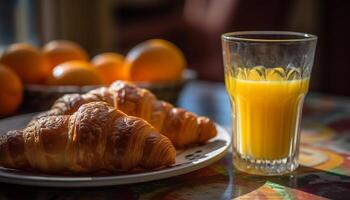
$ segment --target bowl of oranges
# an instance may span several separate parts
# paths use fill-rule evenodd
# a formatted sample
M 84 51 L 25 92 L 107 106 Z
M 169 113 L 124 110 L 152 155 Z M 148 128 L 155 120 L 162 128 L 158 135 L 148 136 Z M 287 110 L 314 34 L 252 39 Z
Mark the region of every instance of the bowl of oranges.
M 41 110 L 48 109 L 56 99 L 65 94 L 70 93 L 84 93 L 94 88 L 104 85 L 108 85 L 117 80 L 125 80 L 133 82 L 139 86 L 151 90 L 158 98 L 175 103 L 182 88 L 189 80 L 197 78 L 195 72 L 186 69 L 186 60 L 181 50 L 172 43 L 168 41 L 160 39 L 152 39 L 141 43 L 132 48 L 125 56 L 115 52 L 108 52 L 99 54 L 90 59 L 87 52 L 78 44 L 74 42 L 65 40 L 56 40 L 48 42 L 40 49 L 31 45 L 23 43 L 18 43 L 10 45 L 5 49 L 0 58 L 0 103 L 0 116 L 7 115 L 12 112 L 22 103 L 23 107 L 32 110 Z M 1 89 L 6 92 L 1 93 Z

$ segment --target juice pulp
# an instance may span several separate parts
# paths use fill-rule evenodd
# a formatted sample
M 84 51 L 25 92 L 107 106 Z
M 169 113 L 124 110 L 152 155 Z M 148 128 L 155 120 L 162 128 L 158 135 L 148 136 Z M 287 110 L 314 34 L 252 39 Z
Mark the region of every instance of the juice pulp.
M 299 126 L 302 106 L 304 97 L 308 90 L 309 80 L 300 78 L 295 80 L 277 79 L 272 77 L 257 78 L 255 75 L 252 81 L 249 77 L 244 79 L 226 74 L 226 83 L 228 92 L 230 96 L 233 112 L 234 142 L 233 142 L 235 150 L 242 156 L 249 157 L 254 159 L 275 160 L 285 158 L 291 155 L 297 149 Z

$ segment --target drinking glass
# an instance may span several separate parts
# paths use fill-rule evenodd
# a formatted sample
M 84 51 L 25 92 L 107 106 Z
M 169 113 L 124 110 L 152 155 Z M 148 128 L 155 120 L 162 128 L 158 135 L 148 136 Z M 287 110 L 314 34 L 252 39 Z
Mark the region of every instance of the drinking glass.
M 225 72 L 225 84 L 231 101 L 233 134 L 233 164 L 237 169 L 248 173 L 260 175 L 279 175 L 291 172 L 298 167 L 298 161 L 301 114 L 304 98 L 308 90 L 310 76 L 313 64 L 317 39 L 314 35 L 303 33 L 275 31 L 249 31 L 245 32 L 238 32 L 226 33 L 222 35 L 222 43 Z

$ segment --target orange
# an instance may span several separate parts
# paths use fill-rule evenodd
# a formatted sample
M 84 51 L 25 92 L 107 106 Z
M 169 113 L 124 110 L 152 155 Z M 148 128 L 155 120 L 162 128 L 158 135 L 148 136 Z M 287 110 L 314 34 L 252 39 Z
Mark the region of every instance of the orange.
M 129 73 L 129 78 L 133 81 L 148 81 L 152 82 L 167 81 L 172 81 L 181 79 L 183 71 L 186 65 L 185 57 L 184 56 L 180 49 L 173 44 L 168 41 L 160 39 L 152 39 L 139 44 L 130 50 L 126 58 L 126 63 Z
M 115 53 L 104 53 L 96 56 L 92 59 L 92 63 L 99 73 L 104 80 L 104 84 L 109 84 L 116 80 L 126 80 L 127 78 L 127 74 L 124 63 L 124 58 L 122 55 Z
M 23 87 L 21 82 L 17 74 L 12 70 L 4 65 L 0 64 L 0 117 L 6 116 L 6 115 L 10 114 L 16 110 L 20 104 L 22 100 Z
M 4 52 L 0 60 L 0 64 L 1 63 L 7 66 L 15 71 L 19 76 L 24 83 L 41 83 L 45 81 L 48 76 L 50 72 L 47 62 L 44 57 L 42 53 L 36 48 L 28 44 L 22 43 L 17 43 L 9 46 Z
M 88 59 L 88 55 L 86 51 L 78 44 L 74 42 L 65 40 L 53 40 L 53 41 L 46 43 L 42 50 L 49 63 L 51 69 L 52 69 L 59 64 L 60 64 L 64 62 L 72 60 L 82 60 L 87 61 Z
M 55 85 L 76 85 L 80 86 L 89 85 L 99 85 L 103 83 L 102 79 L 95 68 L 88 62 L 84 61 L 79 61 L 73 60 L 75 61 L 68 61 L 58 65 L 52 70 L 52 72 L 51 76 L 49 80 L 49 83 Z

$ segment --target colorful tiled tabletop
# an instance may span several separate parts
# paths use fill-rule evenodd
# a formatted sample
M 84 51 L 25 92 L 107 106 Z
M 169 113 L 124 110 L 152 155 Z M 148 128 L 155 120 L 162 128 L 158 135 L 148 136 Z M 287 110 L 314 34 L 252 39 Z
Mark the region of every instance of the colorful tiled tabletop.
M 66 189 L 20 186 L 0 183 L 0 199 L 89 199 L 156 199 L 176 200 L 199 199 L 278 199 L 350 199 L 350 98 L 335 97 L 311 93 L 307 98 L 304 108 L 303 126 L 301 143 L 302 143 L 300 159 L 301 165 L 295 173 L 285 176 L 267 177 L 255 176 L 239 172 L 232 167 L 231 152 L 215 164 L 191 173 L 167 179 L 140 184 L 94 188 L 70 188 Z M 217 84 L 205 82 L 193 82 L 185 88 L 179 101 L 179 105 L 199 114 L 208 116 L 230 130 L 230 112 L 229 101 L 223 84 Z

